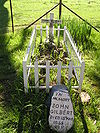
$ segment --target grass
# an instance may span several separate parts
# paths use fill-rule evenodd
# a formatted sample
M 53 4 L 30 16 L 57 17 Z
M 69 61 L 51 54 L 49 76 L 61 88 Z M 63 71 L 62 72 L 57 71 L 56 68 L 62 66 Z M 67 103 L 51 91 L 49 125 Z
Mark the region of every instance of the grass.
M 33 0 L 27 0 L 27 3 L 26 0 L 17 0 L 13 1 L 12 0 L 13 12 L 14 22 L 15 30 L 19 29 L 20 28 L 24 27 L 32 22 L 40 16 L 48 10 L 57 3 L 60 1 L 58 0 L 48 0 L 50 1 L 42 0 L 37 0 L 39 1 Z M 78 1 L 79 0 L 75 1 L 74 0 L 66 1 L 68 0 L 63 0 L 63 3 L 66 5 L 81 16 L 85 19 L 92 23 L 95 26 L 99 28 L 100 28 L 99 24 L 100 22 L 99 16 L 100 18 L 100 12 L 99 8 L 100 2 L 99 0 L 95 1 L 90 0 L 86 1 L 82 0 Z M 10 10 L 9 1 L 6 1 L 4 4 L 4 6 L 1 5 L 0 9 L 2 10 L 1 13 L 5 14 L 2 16 L 6 18 L 7 19 L 3 19 L 3 25 L 2 27 L 7 27 L 8 24 L 9 28 L 7 29 L 11 31 L 11 27 Z M 69 15 L 71 18 L 75 16 L 67 10 L 63 6 L 62 11 L 62 16 L 66 18 L 69 18 Z M 54 10 L 55 14 L 55 18 L 57 18 L 59 17 L 58 13 L 59 11 L 58 9 L 60 8 L 58 8 Z M 46 16 L 49 17 L 49 16 L 50 15 Z M 10 21 L 9 22 L 9 23 L 6 22 Z M 41 21 L 37 22 L 40 23 L 40 22 Z M 41 5 L 42 3 L 42 7 Z M 94 11 L 95 9 L 95 13 Z M 0 18 L 2 19 L 2 17 Z M 5 24 L 7 25 L 4 25 Z M 0 27 L 1 28 L 1 25 Z
M 34 0 L 28 1 L 24 0 L 20 1 L 18 0 L 13 1 L 14 21 L 16 30 L 15 34 L 9 33 L 5 33 L 11 30 L 9 1 L 5 1 L 1 0 L 0 7 L 0 133 L 17 133 L 15 132 L 21 133 L 22 131 L 25 133 L 29 133 L 33 132 L 38 133 L 54 133 L 48 128 L 47 117 L 47 109 L 45 106 L 45 102 L 46 96 L 45 92 L 42 92 L 38 95 L 33 91 L 26 95 L 23 90 L 23 81 L 22 64 L 22 60 L 24 55 L 26 51 L 27 45 L 28 45 L 31 33 L 31 29 L 24 31 L 22 25 L 27 25 L 38 17 L 47 10 L 54 5 L 53 0 L 49 2 L 43 0 L 42 7 L 41 4 L 42 1 L 32 1 Z M 100 62 L 100 56 L 99 58 L 100 50 L 100 34 L 92 29 L 90 38 L 93 43 L 92 48 L 87 50 L 85 49 L 83 53 L 84 59 L 86 64 L 85 68 L 84 83 L 83 81 L 82 91 L 88 92 L 91 98 L 89 103 L 82 103 L 80 99 L 79 94 L 73 90 L 71 90 L 71 96 L 73 103 L 75 114 L 75 120 L 73 128 L 68 132 L 79 133 L 100 133 Z M 99 0 L 90 1 L 82 1 L 84 0 L 77 1 L 71 0 L 69 1 L 62 1 L 67 5 L 98 28 L 100 23 L 100 16 L 99 7 L 100 3 Z M 73 15 L 63 8 L 63 14 L 62 12 L 63 17 L 68 19 L 70 14 L 70 20 Z M 54 11 L 56 12 L 55 17 L 58 18 L 58 8 Z M 2 2 L 5 2 L 4 7 Z M 46 10 L 41 11 L 39 10 L 45 9 Z M 22 28 L 19 30 L 17 29 Z

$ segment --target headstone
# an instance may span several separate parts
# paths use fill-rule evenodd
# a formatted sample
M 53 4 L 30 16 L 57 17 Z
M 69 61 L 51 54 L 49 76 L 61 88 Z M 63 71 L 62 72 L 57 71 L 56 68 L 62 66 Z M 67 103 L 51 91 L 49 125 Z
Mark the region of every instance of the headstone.
M 49 124 L 50 128 L 58 132 L 65 133 L 73 126 L 74 120 L 74 114 L 73 107 L 70 96 L 68 92 L 68 90 L 66 86 L 62 85 L 55 85 L 57 86 L 53 86 L 51 91 L 50 98 L 52 99 L 48 99 L 51 101 L 49 101 L 51 105 L 50 104 L 49 117 Z
M 49 30 L 49 41 L 52 42 L 53 42 L 53 25 L 54 23 L 61 24 L 61 20 L 54 20 L 54 13 L 50 13 L 50 19 L 42 19 L 42 21 L 40 22 L 45 23 L 50 23 Z

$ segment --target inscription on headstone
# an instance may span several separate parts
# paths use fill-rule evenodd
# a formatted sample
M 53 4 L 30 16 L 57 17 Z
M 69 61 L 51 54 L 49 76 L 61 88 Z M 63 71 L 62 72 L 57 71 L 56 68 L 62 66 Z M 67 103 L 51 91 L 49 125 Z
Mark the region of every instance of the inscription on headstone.
M 49 115 L 49 124 L 51 128 L 52 129 L 57 131 L 60 132 L 64 133 L 68 131 L 73 125 L 74 119 L 73 106 L 71 100 L 71 99 L 67 90 L 61 89 L 62 90 L 58 90 L 54 92 L 51 100 L 51 103 Z

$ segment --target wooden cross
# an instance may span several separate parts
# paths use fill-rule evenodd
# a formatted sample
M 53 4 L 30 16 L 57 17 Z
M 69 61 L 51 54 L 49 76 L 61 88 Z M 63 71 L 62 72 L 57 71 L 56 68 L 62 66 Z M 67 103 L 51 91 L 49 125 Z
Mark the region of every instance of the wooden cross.
M 42 21 L 40 22 L 45 23 L 50 23 L 49 30 L 49 41 L 52 42 L 53 42 L 53 25 L 54 23 L 61 24 L 63 22 L 60 20 L 54 20 L 54 13 L 50 13 L 50 19 L 42 19 Z

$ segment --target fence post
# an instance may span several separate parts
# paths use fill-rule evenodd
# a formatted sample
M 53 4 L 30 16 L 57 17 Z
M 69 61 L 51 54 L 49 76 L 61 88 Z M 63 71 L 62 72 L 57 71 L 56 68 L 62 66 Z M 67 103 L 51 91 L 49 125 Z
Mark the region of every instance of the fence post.
M 60 42 L 60 26 L 58 26 L 58 45 Z
M 85 67 L 85 62 L 83 61 L 81 65 L 80 78 L 79 83 L 79 87 L 80 91 L 81 91 L 83 79 Z
M 69 63 L 68 76 L 68 80 L 69 82 L 72 77 L 72 75 L 73 63 L 71 60 Z
M 46 26 L 46 42 L 48 39 L 48 26 Z
M 49 92 L 49 80 L 50 68 L 50 61 L 47 60 L 46 63 L 46 92 Z
M 40 31 L 40 43 L 42 43 L 42 26 L 41 24 Z
M 60 85 L 61 81 L 61 65 L 62 65 L 61 61 L 58 61 L 58 66 L 57 70 L 58 68 L 57 73 L 57 84 Z
M 36 58 L 36 61 L 34 63 L 34 71 L 35 81 L 35 85 L 36 89 L 35 87 L 37 94 L 39 91 L 39 83 L 38 70 L 38 60 Z
M 53 27 L 52 34 L 54 38 L 54 25 Z
M 35 32 L 35 43 L 36 41 L 36 33 L 37 35 L 36 30 L 36 25 L 34 26 Z
M 28 85 L 27 72 L 26 62 L 27 61 L 23 60 L 23 72 L 24 84 L 24 90 L 26 94 L 28 91 Z
M 66 26 L 64 26 L 64 43 L 66 40 Z

